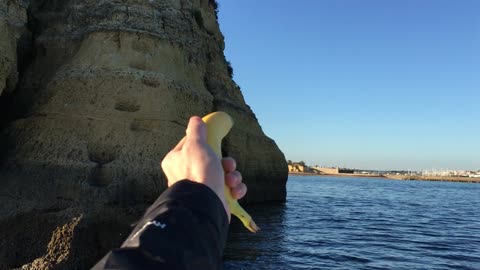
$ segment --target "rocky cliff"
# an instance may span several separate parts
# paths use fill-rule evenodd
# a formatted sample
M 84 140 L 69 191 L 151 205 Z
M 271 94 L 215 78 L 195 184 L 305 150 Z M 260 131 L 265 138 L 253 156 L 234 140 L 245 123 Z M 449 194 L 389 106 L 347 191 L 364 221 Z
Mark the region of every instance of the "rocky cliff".
M 19 41 L 29 33 L 26 28 L 27 18 L 27 14 L 26 10 L 27 6 L 27 1 L 14 1 L 0 0 L 0 95 L 11 93 L 16 86 L 18 80 L 17 53 L 17 45 L 21 46 L 22 42 Z
M 81 0 L 0 0 L 0 110 L 2 121 L 0 148 L 0 268 L 45 269 L 86 269 L 111 248 L 119 245 L 126 236 L 134 222 L 167 185 L 159 167 L 159 162 L 184 134 L 187 121 L 191 115 L 203 115 L 216 110 L 226 111 L 234 118 L 235 126 L 224 142 L 225 153 L 236 158 L 249 190 L 244 202 L 284 201 L 287 167 L 284 156 L 273 141 L 265 136 L 253 113 L 244 100 L 239 88 L 231 79 L 229 67 L 223 54 L 224 42 L 216 17 L 216 3 L 211 0 Z

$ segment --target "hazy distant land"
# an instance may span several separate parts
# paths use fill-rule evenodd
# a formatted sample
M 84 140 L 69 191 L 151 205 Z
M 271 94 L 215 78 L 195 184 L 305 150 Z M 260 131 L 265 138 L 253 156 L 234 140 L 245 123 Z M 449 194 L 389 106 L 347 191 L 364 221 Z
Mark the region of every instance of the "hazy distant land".
M 439 176 L 421 175 L 413 173 L 371 173 L 371 170 L 364 171 L 360 173 L 353 169 L 331 168 L 311 167 L 306 165 L 302 162 L 296 163 L 289 162 L 289 175 L 318 176 L 350 177 L 363 177 L 380 178 L 396 180 L 409 180 L 432 181 L 466 182 L 467 183 L 480 183 L 480 172 L 474 172 L 470 177 L 464 176 Z

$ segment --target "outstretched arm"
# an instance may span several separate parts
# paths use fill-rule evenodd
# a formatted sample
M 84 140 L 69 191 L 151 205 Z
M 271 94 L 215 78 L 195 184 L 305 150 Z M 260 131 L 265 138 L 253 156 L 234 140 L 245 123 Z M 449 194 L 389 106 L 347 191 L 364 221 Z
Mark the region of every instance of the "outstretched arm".
M 235 161 L 230 158 L 219 160 L 206 143 L 206 132 L 204 123 L 197 117 L 191 117 L 185 136 L 172 151 L 168 153 L 162 163 L 162 167 L 167 177 L 169 187 L 146 212 L 133 231 L 121 247 L 108 253 L 93 269 L 217 269 L 222 268 L 222 256 L 226 241 L 230 213 L 224 197 L 224 184 L 229 187 L 234 197 L 238 199 L 244 196 L 246 192 L 246 187 L 242 182 L 241 174 L 236 169 Z

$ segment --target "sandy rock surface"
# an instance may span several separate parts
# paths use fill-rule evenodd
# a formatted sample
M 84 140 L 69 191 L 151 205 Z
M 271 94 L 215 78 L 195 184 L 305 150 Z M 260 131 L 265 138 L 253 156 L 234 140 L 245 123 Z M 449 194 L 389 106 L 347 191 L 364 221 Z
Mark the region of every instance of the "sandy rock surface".
M 159 165 L 160 160 L 183 137 L 188 119 L 193 115 L 202 116 L 212 111 L 224 110 L 234 118 L 235 126 L 224 142 L 225 153 L 235 158 L 249 188 L 245 202 L 284 201 L 286 194 L 287 165 L 283 154 L 274 142 L 264 134 L 254 114 L 244 100 L 239 88 L 230 77 L 223 52 L 224 44 L 212 1 L 196 0 L 58 1 L 10 1 L 0 0 L 0 102 L 2 117 L 0 137 L 0 229 L 2 236 L 0 243 L 0 269 L 87 269 L 110 249 L 120 245 L 132 228 L 132 224 L 167 186 Z

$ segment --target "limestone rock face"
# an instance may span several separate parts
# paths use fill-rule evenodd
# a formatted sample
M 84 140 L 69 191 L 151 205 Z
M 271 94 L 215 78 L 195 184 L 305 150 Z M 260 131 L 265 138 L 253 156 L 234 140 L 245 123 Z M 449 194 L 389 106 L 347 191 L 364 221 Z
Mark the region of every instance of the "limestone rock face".
M 273 141 L 265 136 L 253 113 L 244 100 L 239 88 L 230 78 L 223 53 L 224 43 L 216 18 L 214 2 L 206 0 L 136 0 L 114 1 L 32 0 L 29 4 L 28 22 L 32 47 L 28 64 L 20 74 L 18 83 L 7 108 L 2 109 L 8 113 L 0 139 L 0 231 L 4 232 L 0 244 L 0 267 L 30 269 L 87 269 L 111 248 L 119 246 L 132 228 L 132 224 L 166 187 L 165 179 L 159 167 L 160 160 L 184 135 L 186 124 L 191 115 L 202 116 L 212 111 L 224 110 L 234 118 L 235 126 L 224 142 L 225 153 L 235 158 L 249 188 L 245 202 L 284 201 L 286 194 L 287 165 L 284 156 Z M 18 36 L 9 25 L 4 6 L 22 1 L 3 1 L 0 13 L 0 89 L 12 90 L 4 86 L 16 69 L 19 60 L 15 58 Z
M 17 68 L 17 43 L 22 35 L 26 32 L 25 26 L 27 19 L 26 9 L 27 5 L 26 1 L 16 0 L 0 0 L 0 96 L 5 92 L 11 92 L 15 87 L 18 79 Z

